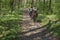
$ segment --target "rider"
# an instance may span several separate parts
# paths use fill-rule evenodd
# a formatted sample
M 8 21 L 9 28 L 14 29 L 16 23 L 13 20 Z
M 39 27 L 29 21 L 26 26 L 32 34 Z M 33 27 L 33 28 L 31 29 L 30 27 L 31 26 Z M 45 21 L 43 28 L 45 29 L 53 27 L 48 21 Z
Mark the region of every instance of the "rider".
M 33 7 L 33 12 L 34 10 L 37 14 L 37 8 L 35 7 Z
M 29 12 L 30 18 L 32 15 L 33 8 L 31 7 L 29 8 Z

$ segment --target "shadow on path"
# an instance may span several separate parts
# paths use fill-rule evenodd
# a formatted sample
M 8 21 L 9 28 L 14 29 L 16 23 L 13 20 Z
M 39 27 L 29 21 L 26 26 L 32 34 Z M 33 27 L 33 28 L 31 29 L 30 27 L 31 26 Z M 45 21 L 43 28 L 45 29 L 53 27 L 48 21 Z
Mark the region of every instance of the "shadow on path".
M 26 25 L 24 26 L 23 26 L 25 31 L 24 31 L 18 34 L 20 34 L 20 40 L 59 40 L 57 39 L 56 38 L 53 34 L 53 32 L 50 28 L 52 24 L 50 20 L 49 21 L 47 24 L 41 27 L 42 26 L 35 24 L 37 25 L 34 25 L 30 26 L 30 23 L 34 24 L 34 22 L 31 22 L 33 21 L 29 19 L 30 17 L 26 15 L 25 16 L 25 17 L 23 21 L 23 25 Z M 25 28 L 26 28 L 26 29 L 25 30 Z M 26 30 L 27 30 L 27 31 L 26 32 Z

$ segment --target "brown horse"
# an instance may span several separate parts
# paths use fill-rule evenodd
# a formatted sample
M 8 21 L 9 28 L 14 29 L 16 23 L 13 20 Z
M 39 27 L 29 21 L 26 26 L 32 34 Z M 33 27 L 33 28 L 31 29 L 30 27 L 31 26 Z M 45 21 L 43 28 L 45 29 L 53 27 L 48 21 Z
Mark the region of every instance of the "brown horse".
M 37 11 L 33 11 L 32 14 L 32 18 L 35 23 L 37 17 L 38 16 Z

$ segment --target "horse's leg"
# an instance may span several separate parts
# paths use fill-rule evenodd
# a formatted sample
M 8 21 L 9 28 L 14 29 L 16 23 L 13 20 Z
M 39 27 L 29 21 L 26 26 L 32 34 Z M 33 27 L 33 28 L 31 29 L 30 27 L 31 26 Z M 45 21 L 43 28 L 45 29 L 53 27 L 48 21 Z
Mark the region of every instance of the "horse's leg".
M 37 19 L 38 15 L 35 15 L 34 17 L 34 21 L 37 22 Z
M 33 19 L 34 23 L 36 21 L 36 17 L 34 15 Z

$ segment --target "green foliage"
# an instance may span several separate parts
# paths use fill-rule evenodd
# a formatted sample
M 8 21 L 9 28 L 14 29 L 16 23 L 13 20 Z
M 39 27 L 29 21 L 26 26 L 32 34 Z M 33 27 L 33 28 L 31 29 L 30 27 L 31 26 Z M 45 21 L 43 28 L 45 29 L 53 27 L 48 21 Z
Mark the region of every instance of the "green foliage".
M 49 1 L 47 0 L 47 2 L 46 0 L 44 5 L 44 2 L 45 1 L 38 0 L 37 0 L 37 4 L 35 5 L 33 4 L 32 0 L 28 0 L 28 2 L 26 4 L 22 3 L 22 0 L 20 0 L 20 2 L 17 0 L 15 0 L 15 2 L 13 6 L 11 3 L 13 0 L 0 0 L 0 40 L 15 40 L 13 39 L 17 40 L 20 38 L 17 38 L 21 36 L 18 36 L 18 32 L 21 32 L 22 31 L 21 27 L 22 15 L 22 11 L 23 7 L 27 8 L 31 6 L 33 7 L 36 6 L 38 9 L 38 16 L 37 21 L 41 23 L 41 25 L 45 25 L 49 22 L 49 18 L 50 18 L 52 25 L 51 23 L 50 29 L 53 30 L 54 34 L 55 35 L 60 38 L 60 30 L 59 32 L 60 28 L 60 21 L 56 22 L 58 23 L 54 23 L 54 21 L 59 20 L 60 20 L 60 0 L 52 0 L 51 8 L 49 8 L 50 6 L 49 5 Z M 13 7 L 13 12 L 12 10 Z M 55 2 L 54 3 L 54 1 L 55 1 Z M 12 7 L 12 8 L 11 9 L 11 7 Z M 52 11 L 51 12 L 51 10 L 52 10 Z M 49 15 L 48 16 L 48 14 L 49 14 Z
M 10 16 L 5 15 L 5 16 L 2 16 L 0 17 L 1 20 L 0 20 L 0 40 L 13 40 L 19 36 L 17 36 L 18 32 L 21 32 L 22 29 L 21 29 L 21 24 L 20 24 L 21 23 L 21 18 L 22 18 L 20 15 L 19 17 L 13 15 L 13 16 L 11 15 Z M 20 18 L 19 18 L 20 17 Z
M 60 30 L 59 32 L 60 28 L 60 22 L 59 20 L 56 24 L 54 23 L 51 27 L 51 28 L 53 31 L 54 35 L 58 37 L 59 39 L 60 37 Z
M 21 37 L 17 34 L 22 31 L 21 25 L 22 17 L 22 11 L 20 7 L 20 3 L 19 5 L 19 7 L 18 9 L 18 5 L 15 5 L 19 3 L 15 2 L 17 3 L 13 5 L 9 5 L 12 3 L 10 2 L 14 0 L 0 0 L 0 40 L 17 40 Z M 14 10 L 12 12 L 11 10 L 11 6 L 12 6 Z M 16 1 L 17 0 L 15 0 L 15 1 Z
M 41 14 L 39 14 L 37 20 L 37 21 L 41 21 L 46 18 L 45 14 L 44 16 Z

